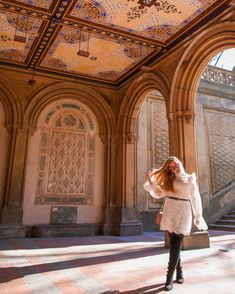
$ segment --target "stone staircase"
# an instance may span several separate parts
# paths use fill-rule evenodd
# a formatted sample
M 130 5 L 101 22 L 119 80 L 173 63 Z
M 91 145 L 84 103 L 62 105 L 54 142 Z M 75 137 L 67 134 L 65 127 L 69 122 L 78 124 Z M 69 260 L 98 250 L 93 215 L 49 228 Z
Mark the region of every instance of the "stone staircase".
M 231 231 L 235 231 L 235 210 L 233 210 L 227 213 L 228 214 L 223 215 L 221 219 L 217 220 L 215 224 L 210 224 L 209 227 L 210 230 L 218 230 Z

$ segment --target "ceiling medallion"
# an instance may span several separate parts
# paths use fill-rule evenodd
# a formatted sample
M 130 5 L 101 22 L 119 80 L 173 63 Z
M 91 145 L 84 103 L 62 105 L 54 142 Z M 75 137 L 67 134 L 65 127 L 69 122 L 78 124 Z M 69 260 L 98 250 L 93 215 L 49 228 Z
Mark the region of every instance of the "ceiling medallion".
M 138 8 L 142 9 L 146 7 L 146 6 L 149 7 L 150 7 L 154 5 L 159 6 L 158 0 L 140 0 L 136 3 L 140 4 L 140 7 Z
M 131 11 L 127 13 L 127 21 L 130 22 L 130 21 L 141 17 L 142 14 L 148 13 L 148 8 L 151 8 L 153 5 L 158 13 L 158 11 L 162 11 L 164 13 L 181 13 L 181 11 L 178 11 L 176 5 L 172 5 L 166 0 L 128 0 L 128 2 L 136 2 L 136 6 L 130 8 Z

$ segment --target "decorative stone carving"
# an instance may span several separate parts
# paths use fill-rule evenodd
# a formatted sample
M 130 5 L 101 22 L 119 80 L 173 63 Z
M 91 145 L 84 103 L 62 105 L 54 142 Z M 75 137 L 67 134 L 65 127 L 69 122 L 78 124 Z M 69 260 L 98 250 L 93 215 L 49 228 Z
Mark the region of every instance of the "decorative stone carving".
M 127 134 L 126 139 L 127 137 L 127 143 L 131 144 L 135 144 L 137 139 L 137 136 L 134 134 Z
M 157 101 L 151 102 L 151 115 L 151 132 L 152 136 L 151 140 L 152 158 L 152 166 L 157 167 L 162 166 L 165 161 L 169 155 L 169 139 L 168 122 L 166 116 L 165 104 L 164 101 L 159 100 L 155 100 Z
M 196 113 L 189 110 L 188 110 L 184 112 L 183 115 L 185 119 L 188 123 L 194 123 L 194 119 L 196 115 Z
M 37 189 L 36 204 L 92 204 L 93 200 L 93 184 L 94 138 L 94 124 L 88 112 L 82 106 L 68 103 L 57 105 L 47 113 L 41 133 L 41 139 L 39 165 L 38 182 Z
M 206 120 L 207 120 L 209 147 L 212 181 L 213 192 L 214 192 L 225 186 L 227 184 L 235 179 L 235 168 L 234 170 L 235 162 L 235 129 L 234 120 L 235 114 L 234 114 L 211 110 L 207 110 L 205 114 Z

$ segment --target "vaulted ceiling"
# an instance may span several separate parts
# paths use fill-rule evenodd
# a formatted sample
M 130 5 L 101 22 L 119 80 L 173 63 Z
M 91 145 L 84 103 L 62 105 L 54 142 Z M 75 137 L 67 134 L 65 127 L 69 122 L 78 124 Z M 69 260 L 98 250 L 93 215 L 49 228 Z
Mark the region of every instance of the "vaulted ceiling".
M 131 76 L 140 66 L 160 57 L 165 52 L 180 42 L 227 7 L 227 1 L 205 0 L 79 0 L 18 0 L 0 1 L 0 63 L 40 71 L 51 72 L 67 76 L 78 77 L 105 82 L 116 85 Z

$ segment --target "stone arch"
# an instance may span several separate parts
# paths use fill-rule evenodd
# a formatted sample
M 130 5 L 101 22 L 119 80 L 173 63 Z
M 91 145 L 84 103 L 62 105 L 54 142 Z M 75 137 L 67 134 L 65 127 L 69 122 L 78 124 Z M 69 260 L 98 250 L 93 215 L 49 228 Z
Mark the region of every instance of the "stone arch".
M 68 83 L 57 83 L 49 85 L 43 89 L 40 89 L 40 91 L 34 92 L 28 98 L 29 103 L 27 106 L 24 122 L 25 125 L 29 127 L 36 127 L 39 116 L 43 109 L 54 101 L 61 99 L 71 99 L 75 100 L 80 101 L 88 107 L 95 115 L 99 124 L 100 136 L 104 136 L 114 134 L 116 129 L 114 116 L 109 106 L 106 102 L 102 96 L 88 86 L 78 85 L 72 83 Z
M 183 112 L 186 118 L 194 115 L 194 105 L 195 91 L 199 81 L 202 72 L 205 67 L 211 58 L 222 50 L 232 48 L 230 47 L 235 47 L 235 41 L 234 37 L 235 31 L 235 22 L 225 22 L 213 26 L 197 36 L 184 53 L 177 67 L 172 83 L 169 107 L 170 105 L 169 112 Z M 188 91 L 186 96 L 183 90 Z
M 29 137 L 25 186 L 24 199 L 24 213 L 23 222 L 29 224 L 36 222 L 41 223 L 49 223 L 50 217 L 50 207 L 53 203 L 43 189 L 42 193 L 37 194 L 40 187 L 40 181 L 42 177 L 42 184 L 47 182 L 39 172 L 46 170 L 39 165 L 44 164 L 42 145 L 48 150 L 48 145 L 43 145 L 45 134 L 52 141 L 52 130 L 46 131 L 45 123 L 48 117 L 57 127 L 57 118 L 65 112 L 72 113 L 76 116 L 78 122 L 80 121 L 85 126 L 83 135 L 81 129 L 75 135 L 75 130 L 67 130 L 65 134 L 66 138 L 75 138 L 76 142 L 85 142 L 81 147 L 85 155 L 79 158 L 85 162 L 85 171 L 81 177 L 84 189 L 92 188 L 90 199 L 94 201 L 79 202 L 82 197 L 78 196 L 81 191 L 74 190 L 74 192 L 69 194 L 66 189 L 62 193 L 52 191 L 59 200 L 62 194 L 62 202 L 66 205 L 73 203 L 74 207 L 81 205 L 77 218 L 78 224 L 93 222 L 100 222 L 103 218 L 103 205 L 108 193 L 105 184 L 109 175 L 107 171 L 109 156 L 109 139 L 115 132 L 115 123 L 112 111 L 102 96 L 89 87 L 66 82 L 64 83 L 55 83 L 34 91 L 27 99 L 28 103 L 25 116 L 24 125 L 32 131 L 32 136 Z M 94 132 L 88 129 L 90 122 L 95 122 Z M 40 207 L 44 203 L 44 210 Z M 48 172 L 48 163 L 45 174 Z M 55 203 L 61 203 L 57 199 Z M 77 158 L 77 154 L 73 155 Z M 91 180 L 93 184 L 90 185 Z
M 144 73 L 144 74 L 135 79 L 129 87 L 125 95 L 123 102 L 121 106 L 120 112 L 118 120 L 118 128 L 122 134 L 134 135 L 136 131 L 136 125 L 140 109 L 146 95 L 146 94 L 152 90 L 157 90 L 163 95 L 166 105 L 166 109 L 168 109 L 169 101 L 170 88 L 170 84 L 166 76 L 158 74 L 152 73 Z
M 22 122 L 23 118 L 23 109 L 20 103 L 19 102 L 19 98 L 17 92 L 17 91 L 14 86 L 14 84 L 10 83 L 8 79 L 4 76 L 1 73 L 0 78 L 0 102 L 2 103 L 4 111 L 5 117 L 4 122 L 5 126 L 20 126 Z
M 235 23 L 224 21 L 223 23 L 217 24 L 207 29 L 197 36 L 186 49 L 181 58 L 177 66 L 172 82 L 169 106 L 169 116 L 171 119 L 170 144 L 172 147 L 171 153 L 176 155 L 184 162 L 186 169 L 190 172 L 197 170 L 196 142 L 194 125 L 195 109 L 195 93 L 202 72 L 209 60 L 217 53 L 224 49 L 235 47 L 235 41 L 234 37 L 235 31 Z
M 115 191 L 113 191 L 113 195 L 116 195 L 116 199 L 111 202 L 122 207 L 122 215 L 126 215 L 128 221 L 131 214 L 132 216 L 133 225 L 135 225 L 138 232 L 140 232 L 142 227 L 135 210 L 137 202 L 136 195 L 136 182 L 137 178 L 136 175 L 137 171 L 136 166 L 137 162 L 136 153 L 137 150 L 136 145 L 137 144 L 136 135 L 139 112 L 147 94 L 152 90 L 158 90 L 164 97 L 166 105 L 167 107 L 169 99 L 170 85 L 167 77 L 161 73 L 157 74 L 152 72 L 145 73 L 136 78 L 130 85 L 127 90 L 122 102 L 118 119 L 118 135 L 115 142 L 116 146 L 117 154 L 113 159 L 114 167 L 116 171 L 116 175 L 114 182 L 111 186 L 115 187 Z M 123 229 L 121 225 L 120 230 L 125 229 L 126 223 Z M 131 221 L 127 226 L 131 226 Z

